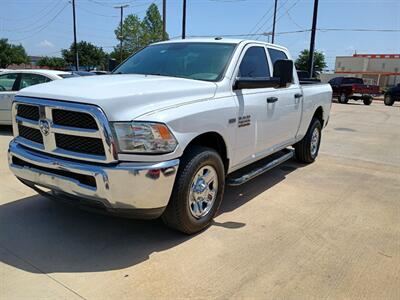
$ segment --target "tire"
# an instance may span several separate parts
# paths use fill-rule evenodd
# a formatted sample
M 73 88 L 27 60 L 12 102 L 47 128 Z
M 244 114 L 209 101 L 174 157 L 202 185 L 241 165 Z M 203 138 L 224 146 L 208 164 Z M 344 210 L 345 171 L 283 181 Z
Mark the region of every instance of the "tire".
M 385 95 L 384 100 L 384 104 L 387 106 L 392 106 L 394 104 L 394 100 L 391 95 Z
M 338 98 L 338 102 L 342 104 L 347 104 L 349 100 L 349 99 L 345 93 L 341 93 Z
M 310 126 L 306 134 L 301 141 L 294 145 L 296 157 L 298 161 L 306 163 L 313 163 L 318 155 L 321 139 L 322 125 L 319 119 L 314 118 L 311 122 Z M 315 141 L 315 132 L 317 132 L 317 138 Z
M 199 146 L 192 146 L 187 152 L 181 160 L 171 197 L 167 207 L 162 216 L 162 219 L 167 226 L 187 234 L 192 234 L 200 231 L 208 227 L 217 212 L 222 201 L 225 183 L 225 175 L 224 166 L 221 158 L 217 152 L 213 149 Z M 209 180 L 208 176 L 217 179 L 206 185 L 204 180 Z M 214 200 L 210 201 L 205 200 L 206 198 Z M 194 199 L 203 199 L 196 202 Z M 197 187 L 199 191 L 195 191 Z M 202 216 L 201 212 L 205 213 Z M 207 204 L 208 206 L 204 209 Z
M 371 97 L 367 97 L 363 98 L 363 101 L 364 105 L 371 105 L 373 101 L 373 98 Z

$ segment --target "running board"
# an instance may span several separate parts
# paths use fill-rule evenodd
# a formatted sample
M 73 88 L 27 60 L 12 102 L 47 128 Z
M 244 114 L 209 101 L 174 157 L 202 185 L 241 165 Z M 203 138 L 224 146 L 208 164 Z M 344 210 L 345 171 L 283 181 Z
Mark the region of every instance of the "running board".
M 227 181 L 227 185 L 233 186 L 237 186 L 242 184 L 268 171 L 277 166 L 294 157 L 294 150 L 289 149 L 285 149 L 281 151 L 261 160 L 254 163 L 240 170 L 234 172 L 228 176 Z

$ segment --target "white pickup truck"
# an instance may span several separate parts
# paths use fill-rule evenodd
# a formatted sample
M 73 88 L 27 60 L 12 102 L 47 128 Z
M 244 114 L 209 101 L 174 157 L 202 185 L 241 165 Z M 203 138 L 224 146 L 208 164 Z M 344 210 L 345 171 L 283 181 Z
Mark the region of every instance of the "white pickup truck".
M 329 84 L 300 84 L 289 53 L 286 48 L 257 41 L 219 39 L 221 38 L 171 41 L 153 44 L 131 56 L 110 75 L 61 80 L 30 87 L 19 92 L 13 103 L 12 111 L 14 138 L 9 147 L 9 163 L 11 171 L 25 184 L 47 196 L 72 203 L 80 207 L 122 215 L 146 218 L 161 217 L 167 225 L 186 233 L 198 232 L 210 224 L 222 201 L 225 184 L 239 185 L 283 162 L 295 155 L 302 162 L 311 163 L 317 158 L 321 137 L 321 130 L 328 122 L 331 105 L 332 91 Z

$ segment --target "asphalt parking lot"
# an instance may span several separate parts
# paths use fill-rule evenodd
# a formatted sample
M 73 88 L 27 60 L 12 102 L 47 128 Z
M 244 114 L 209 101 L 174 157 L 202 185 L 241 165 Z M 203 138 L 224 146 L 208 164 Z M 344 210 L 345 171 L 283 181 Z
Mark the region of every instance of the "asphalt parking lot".
M 400 102 L 389 108 L 376 100 L 370 107 L 354 101 L 347 105 L 333 104 L 330 122 L 324 132 L 320 155 L 313 165 L 303 165 L 290 161 L 242 186 L 227 189 L 221 211 L 211 228 L 195 236 L 185 236 L 165 228 L 160 221 L 136 221 L 97 215 L 69 208 L 41 197 L 18 182 L 8 170 L 6 153 L 11 134 L 9 129 L 0 127 L 0 299 L 80 299 L 204 298 L 323 299 L 365 298 L 372 299 L 400 299 Z

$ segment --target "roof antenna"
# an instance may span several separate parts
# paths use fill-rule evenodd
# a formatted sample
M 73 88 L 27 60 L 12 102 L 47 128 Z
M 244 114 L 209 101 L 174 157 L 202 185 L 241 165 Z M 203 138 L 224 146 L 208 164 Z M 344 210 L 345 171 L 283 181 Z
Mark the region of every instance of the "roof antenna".
M 215 37 L 215 40 L 222 40 L 222 37 Z

